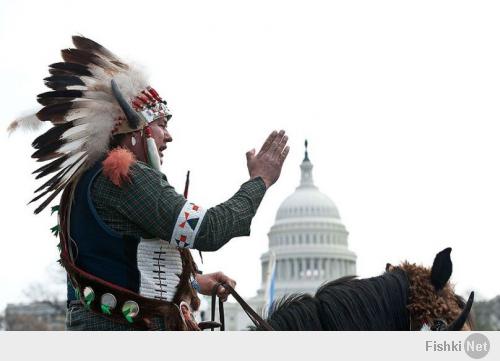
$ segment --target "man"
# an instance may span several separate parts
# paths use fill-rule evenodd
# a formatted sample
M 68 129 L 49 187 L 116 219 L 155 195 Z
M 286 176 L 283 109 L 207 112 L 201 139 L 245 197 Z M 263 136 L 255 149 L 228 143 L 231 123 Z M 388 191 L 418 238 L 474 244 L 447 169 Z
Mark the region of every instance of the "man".
M 159 170 L 164 151 L 172 138 L 167 128 L 171 115 L 166 103 L 148 83 L 140 72 L 100 45 L 87 38 L 76 36 L 72 38 L 76 49 L 62 50 L 63 62 L 50 65 L 51 76 L 44 80 L 53 91 L 38 95 L 38 100 L 44 107 L 35 115 L 39 121 L 51 121 L 54 127 L 34 140 L 33 145 L 37 150 L 32 156 L 40 161 L 51 161 L 35 171 L 37 178 L 56 173 L 35 192 L 41 192 L 33 201 L 46 197 L 34 213 L 41 211 L 62 191 L 59 213 L 61 263 L 67 270 L 69 278 L 67 328 L 71 330 L 118 330 L 141 329 L 199 330 L 191 313 L 200 306 L 196 291 L 208 295 L 217 283 L 226 283 L 234 287 L 235 281 L 221 273 L 200 275 L 189 250 L 216 251 L 232 238 L 249 234 L 251 221 L 267 189 L 277 181 L 289 150 L 285 131 L 271 133 L 257 155 L 254 149 L 246 153 L 250 179 L 227 201 L 206 210 L 177 193 Z M 33 123 L 34 116 L 13 122 L 11 129 Z M 227 291 L 220 285 L 216 291 L 223 300 L 227 299 Z

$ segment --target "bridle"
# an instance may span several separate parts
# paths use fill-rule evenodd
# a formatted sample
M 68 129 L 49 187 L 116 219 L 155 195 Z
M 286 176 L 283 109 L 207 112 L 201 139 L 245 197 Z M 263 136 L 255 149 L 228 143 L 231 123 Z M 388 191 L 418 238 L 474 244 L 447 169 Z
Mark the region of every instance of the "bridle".
M 230 285 L 222 283 L 218 283 L 212 288 L 211 313 L 211 321 L 200 322 L 198 326 L 202 329 L 210 328 L 212 332 L 216 328 L 220 328 L 220 331 L 225 331 L 225 322 L 223 302 L 219 296 L 218 300 L 219 318 L 219 322 L 215 322 L 215 312 L 217 300 L 217 290 L 219 286 L 224 287 L 235 299 L 255 325 L 259 329 L 267 331 L 272 331 L 274 330 L 267 321 L 266 321 L 256 313 Z

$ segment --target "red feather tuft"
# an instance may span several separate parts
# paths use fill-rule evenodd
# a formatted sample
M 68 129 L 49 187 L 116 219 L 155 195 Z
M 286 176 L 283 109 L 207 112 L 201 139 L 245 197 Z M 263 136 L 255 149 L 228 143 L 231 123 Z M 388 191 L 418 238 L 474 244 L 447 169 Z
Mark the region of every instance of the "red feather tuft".
M 129 171 L 130 167 L 135 161 L 135 156 L 129 150 L 122 148 L 116 148 L 109 152 L 107 157 L 103 162 L 103 173 L 106 177 L 110 179 L 112 183 L 119 187 L 125 182 L 130 182 Z

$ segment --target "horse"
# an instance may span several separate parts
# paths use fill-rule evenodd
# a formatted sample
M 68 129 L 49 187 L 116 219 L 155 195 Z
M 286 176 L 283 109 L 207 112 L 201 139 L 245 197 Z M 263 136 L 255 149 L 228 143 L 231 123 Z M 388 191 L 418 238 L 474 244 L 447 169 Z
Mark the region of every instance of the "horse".
M 446 248 L 437 254 L 431 269 L 404 261 L 398 267 L 387 263 L 385 272 L 379 276 L 360 280 L 354 276 L 345 277 L 326 283 L 319 288 L 314 295 L 306 294 L 294 294 L 283 297 L 271 305 L 266 321 L 275 330 L 299 331 L 342 330 L 348 331 L 363 330 L 433 330 L 437 331 L 452 330 L 472 330 L 473 324 L 470 314 L 475 292 L 471 292 L 467 302 L 455 292 L 449 281 L 452 271 L 451 248 Z M 253 330 L 263 330 L 259 326 Z

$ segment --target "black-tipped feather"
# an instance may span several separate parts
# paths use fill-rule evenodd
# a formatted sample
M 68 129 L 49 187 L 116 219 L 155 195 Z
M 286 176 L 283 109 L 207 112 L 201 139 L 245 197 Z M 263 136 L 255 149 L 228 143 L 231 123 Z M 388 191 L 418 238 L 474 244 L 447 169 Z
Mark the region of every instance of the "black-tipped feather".
M 75 63 L 82 65 L 86 67 L 92 64 L 97 65 L 101 67 L 106 68 L 106 63 L 98 56 L 90 52 L 85 50 L 75 49 L 64 49 L 60 51 L 63 58 L 66 62 Z
M 46 193 L 55 190 L 59 185 L 59 183 L 64 176 L 74 167 L 77 162 L 74 163 L 69 165 L 59 170 L 59 172 L 54 175 L 48 180 L 33 192 L 36 194 L 45 188 L 47 188 L 47 190 L 42 194 L 48 194 Z M 40 198 L 40 195 L 39 195 L 33 199 L 30 203 Z M 78 161 L 84 156 L 86 155 L 81 156 Z
M 59 157 L 63 155 L 63 153 L 56 151 L 53 152 L 48 154 L 37 159 L 36 161 L 39 162 L 45 162 Z
M 65 140 L 59 139 L 52 143 L 45 146 L 44 146 L 33 153 L 31 157 L 34 158 L 38 159 L 44 157 L 57 151 L 61 146 L 65 144 Z
M 38 103 L 44 106 L 45 106 L 64 103 L 72 101 L 79 98 L 63 97 L 53 97 L 49 98 L 43 98 L 37 99 Z
M 56 190 L 41 204 L 39 206 L 34 212 L 35 214 L 39 214 L 42 210 L 46 208 L 49 203 L 63 190 L 65 186 L 65 184 L 63 184 Z
M 59 122 L 64 121 L 64 117 L 66 116 L 67 112 L 73 108 L 79 106 L 75 103 L 71 102 L 62 103 L 54 104 L 46 106 L 39 111 L 36 115 L 41 121 L 52 121 Z
M 87 66 L 80 64 L 69 62 L 57 62 L 59 63 L 54 63 L 48 66 L 52 69 L 55 70 L 60 70 L 69 73 L 69 75 L 84 76 L 92 76 L 92 74 L 88 68 Z
M 74 125 L 73 121 L 69 121 L 71 122 L 64 123 L 53 127 L 41 135 L 36 138 L 32 143 L 32 148 L 39 149 L 53 143 L 58 140 L 59 140 L 63 133 L 69 129 Z
M 69 86 L 85 86 L 85 84 L 79 77 L 70 75 L 55 75 L 44 78 L 45 84 L 48 87 L 55 90 L 65 90 Z
M 67 169 L 69 167 L 65 167 L 67 168 L 62 169 L 38 188 L 34 191 L 35 194 L 48 187 L 49 187 L 48 190 L 49 192 L 53 186 L 59 181 L 62 175 Z
M 77 98 L 81 98 L 83 95 L 83 91 L 79 90 L 57 90 L 55 91 L 51 91 L 39 94 L 37 97 L 37 101 L 42 105 L 46 106 L 49 105 L 62 103 L 69 102 Z
M 65 155 L 39 168 L 32 172 L 32 174 L 34 174 L 41 173 L 36 176 L 36 180 L 37 179 L 41 178 L 53 172 L 58 170 L 60 165 L 66 160 L 69 158 L 69 155 Z
M 62 170 L 63 171 L 55 175 L 59 177 L 54 181 L 47 190 L 42 193 L 31 200 L 29 204 L 34 202 L 38 200 L 50 192 L 53 192 L 50 196 L 46 198 L 44 202 L 37 207 L 34 212 L 36 214 L 40 213 L 65 187 L 71 179 L 71 178 L 63 182 L 62 178 L 80 162 L 87 154 L 83 154 L 78 160 L 71 165 Z M 81 168 L 84 163 L 81 163 L 78 167 L 74 172 L 75 174 Z
M 49 74 L 54 75 L 58 75 L 71 76 L 78 75 L 76 74 L 75 74 L 71 71 L 59 69 L 55 69 L 49 68 Z
M 86 38 L 82 36 L 73 36 L 72 39 L 74 44 L 77 49 L 83 50 L 92 53 L 100 55 L 106 58 L 110 61 L 115 65 L 125 69 L 129 68 L 119 60 L 117 56 L 107 49 L 98 43 L 90 39 Z
M 42 93 L 37 95 L 38 98 L 44 99 L 46 98 L 61 97 L 78 98 L 83 96 L 83 91 L 79 90 L 64 90 L 60 91 L 50 91 Z

